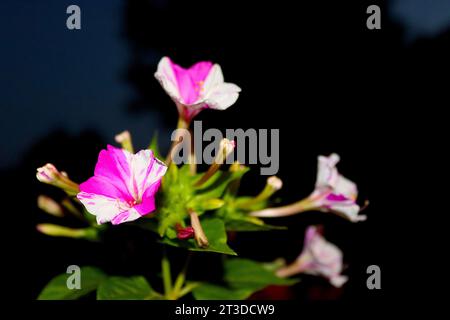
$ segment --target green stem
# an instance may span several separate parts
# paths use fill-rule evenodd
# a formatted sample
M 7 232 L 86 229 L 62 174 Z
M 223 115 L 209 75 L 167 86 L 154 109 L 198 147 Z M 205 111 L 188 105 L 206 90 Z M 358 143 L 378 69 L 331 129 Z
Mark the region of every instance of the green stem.
M 164 291 L 165 295 L 168 299 L 171 295 L 172 291 L 172 280 L 170 268 L 170 263 L 167 256 L 166 252 L 164 250 L 164 252 L 161 264 L 162 268 L 162 272 Z
M 172 161 L 172 153 L 177 145 L 182 141 L 179 140 L 183 137 L 181 135 L 177 135 L 179 136 L 176 136 L 174 141 L 173 141 L 168 154 L 166 157 L 166 162 L 165 160 L 166 165 L 169 165 Z M 177 129 L 183 129 L 187 130 L 189 128 L 190 124 L 190 123 L 185 120 L 180 116 L 178 120 L 177 127 Z
M 255 211 L 248 214 L 251 216 L 258 217 L 270 218 L 277 217 L 283 217 L 290 216 L 296 214 L 314 209 L 316 206 L 314 201 L 308 197 L 307 198 L 291 204 L 279 207 L 269 208 L 264 209 L 259 211 Z
M 191 253 L 188 253 L 188 256 L 185 264 L 183 268 L 177 277 L 173 290 L 173 296 L 176 300 L 177 299 L 180 297 L 180 293 L 185 282 L 187 270 L 188 268 L 191 255 Z
M 178 299 L 189 293 L 195 288 L 201 284 L 197 282 L 195 283 L 191 283 L 187 284 L 183 289 L 182 288 L 178 295 Z

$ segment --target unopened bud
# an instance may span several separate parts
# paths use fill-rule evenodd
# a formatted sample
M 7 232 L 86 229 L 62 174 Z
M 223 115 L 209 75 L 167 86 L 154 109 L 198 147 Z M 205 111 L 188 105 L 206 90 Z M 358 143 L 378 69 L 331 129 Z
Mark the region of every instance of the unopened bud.
M 235 161 L 231 166 L 230 164 L 229 171 L 231 172 L 235 172 L 244 171 L 246 168 L 246 166 L 237 161 Z
M 267 185 L 271 187 L 274 191 L 277 191 L 281 189 L 283 184 L 281 179 L 275 176 L 272 176 L 267 179 Z
M 283 183 L 281 179 L 275 176 L 272 176 L 267 179 L 266 185 L 262 191 L 255 197 L 246 201 L 236 204 L 241 208 L 248 208 L 246 209 L 252 208 L 252 206 L 268 199 L 277 191 L 282 188 Z
M 207 171 L 195 184 L 196 187 L 200 187 L 202 185 L 218 171 L 220 167 L 225 161 L 228 156 L 232 153 L 235 147 L 235 142 L 225 138 L 223 139 L 222 139 L 220 143 L 220 147 L 217 155 L 215 159 L 214 158 L 214 163 L 209 167 Z
M 121 144 L 122 148 L 130 152 L 130 153 L 134 153 L 134 149 L 132 143 L 131 135 L 130 135 L 129 131 L 126 130 L 115 136 L 115 141 L 120 144 Z
M 228 156 L 234 151 L 236 145 L 235 141 L 224 138 L 224 139 L 221 140 L 218 154 L 217 155 L 215 161 L 215 163 L 219 164 L 223 164 Z
M 62 189 L 70 195 L 76 195 L 79 191 L 79 185 L 69 179 L 67 173 L 58 171 L 58 169 L 52 164 L 48 162 L 45 166 L 38 168 L 36 176 L 39 181 L 45 183 L 50 184 L 57 187 Z
M 40 209 L 46 212 L 51 215 L 58 217 L 62 217 L 64 214 L 62 206 L 51 198 L 43 195 L 40 195 L 37 200 L 37 204 Z
M 49 163 L 44 166 L 37 169 L 37 179 L 41 182 L 49 184 L 55 183 L 59 175 L 61 175 L 61 174 L 56 168 L 53 164 Z
M 38 224 L 36 227 L 37 230 L 42 233 L 49 236 L 58 237 L 80 238 L 91 239 L 91 240 L 95 239 L 97 235 L 96 230 L 89 228 L 75 229 L 61 226 L 57 225 L 44 223 L 45 224 Z

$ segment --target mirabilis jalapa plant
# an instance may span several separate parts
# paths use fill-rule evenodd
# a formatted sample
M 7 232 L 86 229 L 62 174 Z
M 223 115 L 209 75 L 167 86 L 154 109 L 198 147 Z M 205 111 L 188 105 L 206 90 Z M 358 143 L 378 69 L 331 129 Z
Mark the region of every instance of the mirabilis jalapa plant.
M 39 196 L 38 207 L 57 218 L 69 213 L 85 221 L 89 227 L 76 229 L 45 223 L 36 226 L 40 232 L 50 236 L 76 238 L 101 242 L 103 230 L 125 223 L 157 233 L 162 244 L 183 248 L 190 251 L 213 252 L 235 257 L 236 253 L 227 243 L 227 231 L 267 231 L 284 228 L 267 224 L 260 218 L 289 216 L 307 211 L 321 211 L 334 213 L 352 222 L 362 221 L 366 217 L 359 215 L 361 209 L 356 202 L 357 186 L 337 171 L 338 155 L 319 156 L 316 186 L 311 195 L 293 204 L 272 208 L 267 207 L 271 196 L 282 187 L 282 181 L 276 176 L 269 177 L 265 186 L 255 197 L 238 195 L 240 181 L 249 168 L 237 162 L 229 166 L 227 170 L 222 169 L 223 161 L 234 151 L 235 143 L 226 139 L 222 140 L 214 162 L 205 173 L 197 173 L 195 162 L 178 166 L 171 161 L 171 154 L 163 161 L 154 138 L 149 148 L 135 153 L 129 132 L 125 131 L 114 138 L 121 148 L 109 145 L 99 153 L 93 176 L 86 181 L 79 184 L 71 180 L 66 172 L 60 171 L 51 163 L 37 169 L 37 180 L 58 187 L 67 193 L 67 198 L 59 203 L 46 196 Z M 327 278 L 333 286 L 342 286 L 348 279 L 341 274 L 343 267 L 343 255 L 339 248 L 325 240 L 316 227 L 311 225 L 306 232 L 303 251 L 296 260 L 287 265 L 279 259 L 272 263 L 265 263 L 234 257 L 223 259 L 223 280 L 221 284 L 189 281 L 185 267 L 173 282 L 168 256 L 163 256 L 161 263 L 163 292 L 156 292 L 143 276 L 121 277 L 108 275 L 98 268 L 89 266 L 80 268 L 83 285 L 80 290 L 69 290 L 66 284 L 67 274 L 60 275 L 51 280 L 39 295 L 38 299 L 76 299 L 95 290 L 97 299 L 178 299 L 188 294 L 197 299 L 245 299 L 254 293 L 270 285 L 290 286 L 299 281 L 295 276 L 302 273 L 317 275 Z M 178 128 L 187 129 L 195 116 L 204 109 L 225 110 L 237 101 L 241 89 L 234 84 L 225 82 L 219 65 L 201 61 L 187 69 L 180 67 L 164 56 L 159 63 L 155 76 L 163 88 L 175 103 L 179 113 Z

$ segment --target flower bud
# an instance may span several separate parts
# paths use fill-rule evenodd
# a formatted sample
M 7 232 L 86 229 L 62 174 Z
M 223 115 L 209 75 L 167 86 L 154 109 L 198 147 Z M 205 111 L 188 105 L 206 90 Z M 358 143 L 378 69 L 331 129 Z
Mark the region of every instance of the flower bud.
M 87 228 L 77 229 L 65 227 L 57 225 L 44 223 L 45 224 L 38 224 L 36 227 L 37 230 L 42 233 L 49 236 L 58 237 L 81 238 L 89 239 L 92 240 L 96 239 L 97 235 L 97 231 L 92 228 Z
M 37 169 L 37 179 L 41 182 L 49 184 L 51 184 L 55 183 L 60 173 L 53 164 L 49 163 L 44 166 Z
M 121 144 L 122 148 L 130 152 L 130 153 L 134 153 L 134 149 L 132 143 L 131 135 L 130 135 L 129 131 L 126 130 L 115 136 L 115 141 L 120 144 Z
M 283 184 L 281 179 L 275 176 L 272 176 L 267 179 L 267 185 L 271 187 L 274 191 L 277 191 L 281 189 Z
M 218 171 L 220 167 L 225 161 L 228 156 L 232 153 L 235 147 L 235 142 L 225 138 L 221 140 L 219 150 L 213 163 L 208 169 L 207 171 L 195 184 L 196 187 L 200 187 L 202 185 Z
M 272 176 L 267 179 L 266 185 L 262 191 L 255 197 L 243 202 L 236 204 L 240 208 L 249 209 L 253 206 L 262 202 L 268 199 L 277 191 L 281 188 L 283 184 L 281 179 L 275 176 Z
M 224 139 L 221 140 L 218 153 L 215 160 L 215 163 L 219 164 L 223 164 L 228 156 L 234 151 L 236 145 L 235 141 L 224 138 Z
M 79 191 L 79 185 L 69 179 L 67 173 L 58 171 L 56 167 L 52 163 L 48 163 L 44 166 L 39 168 L 38 167 L 36 176 L 39 181 L 45 183 L 49 184 L 62 189 L 70 195 L 76 195 Z
M 40 209 L 46 212 L 51 215 L 58 217 L 62 217 L 64 214 L 62 206 L 58 203 L 49 197 L 42 195 L 40 195 L 37 200 L 37 204 Z

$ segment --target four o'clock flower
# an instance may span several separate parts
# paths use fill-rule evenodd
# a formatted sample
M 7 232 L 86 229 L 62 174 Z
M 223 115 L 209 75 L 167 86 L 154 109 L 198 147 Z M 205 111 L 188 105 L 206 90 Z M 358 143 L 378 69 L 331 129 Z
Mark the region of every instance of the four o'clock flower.
M 186 69 L 174 63 L 167 57 L 163 57 L 159 63 L 155 76 L 169 96 L 173 99 L 177 106 L 180 116 L 180 120 L 187 126 L 194 117 L 203 109 L 208 108 L 222 110 L 226 109 L 235 103 L 241 90 L 237 85 L 224 82 L 224 78 L 220 66 L 207 61 L 199 62 Z
M 309 197 L 310 201 L 318 208 L 323 211 L 330 211 L 339 215 L 353 222 L 362 221 L 366 219 L 366 215 L 358 215 L 360 208 L 356 203 L 356 200 L 358 192 L 356 184 L 343 176 L 337 171 L 336 164 L 339 162 L 340 158 L 337 154 L 332 154 L 328 157 L 322 156 L 318 156 L 318 170 L 316 184 L 314 192 Z
M 356 201 L 358 191 L 355 183 L 342 176 L 337 170 L 336 165 L 340 159 L 337 154 L 332 154 L 328 157 L 322 156 L 318 156 L 318 167 L 317 178 L 315 188 L 311 195 L 304 199 L 289 205 L 276 208 L 270 208 L 250 213 L 250 215 L 258 217 L 279 217 L 292 215 L 306 211 L 315 210 L 334 213 L 353 222 L 362 221 L 366 219 L 366 215 L 357 215 L 361 210 Z
M 343 257 L 341 250 L 333 244 L 325 240 L 315 226 L 309 226 L 306 232 L 303 250 L 297 259 L 291 264 L 277 270 L 277 275 L 281 277 L 287 277 L 301 273 L 323 276 L 328 279 L 333 286 L 340 287 L 348 280 L 346 276 L 341 275 L 343 263 Z
M 94 176 L 80 185 L 80 192 L 77 197 L 91 214 L 95 215 L 99 224 L 111 221 L 112 224 L 118 224 L 129 221 L 132 221 L 155 210 L 155 194 L 160 186 L 161 179 L 165 173 L 167 168 L 162 162 L 155 158 L 151 150 L 142 150 L 135 155 L 123 149 L 119 149 L 112 146 L 108 146 L 107 150 L 102 150 L 99 155 L 98 161 L 95 168 Z

